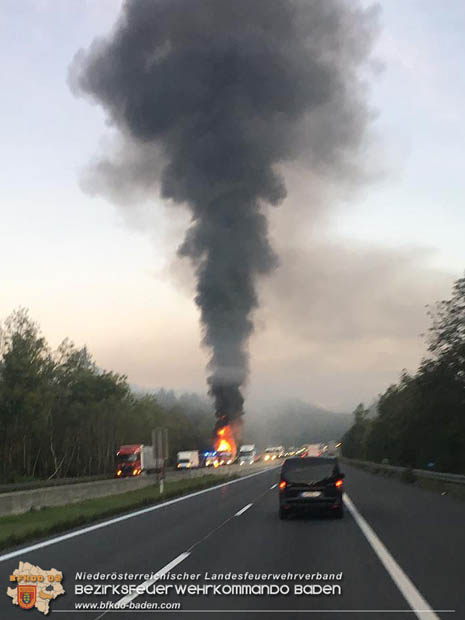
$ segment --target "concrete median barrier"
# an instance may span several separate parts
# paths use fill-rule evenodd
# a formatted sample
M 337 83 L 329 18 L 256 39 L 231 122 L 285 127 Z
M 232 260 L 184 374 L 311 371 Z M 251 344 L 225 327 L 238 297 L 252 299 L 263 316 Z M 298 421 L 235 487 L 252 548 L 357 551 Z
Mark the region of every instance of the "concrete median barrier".
M 140 489 L 157 483 L 157 475 L 147 475 L 133 478 L 113 479 L 79 483 L 21 491 L 0 494 L 0 516 L 19 514 L 35 510 L 39 510 L 44 507 L 65 505 L 89 499 L 119 494 Z M 167 471 L 166 480 L 201 477 L 207 474 L 230 475 L 246 475 L 270 466 L 262 464 L 255 464 L 246 466 L 234 465 L 217 468 L 202 468 L 185 471 Z

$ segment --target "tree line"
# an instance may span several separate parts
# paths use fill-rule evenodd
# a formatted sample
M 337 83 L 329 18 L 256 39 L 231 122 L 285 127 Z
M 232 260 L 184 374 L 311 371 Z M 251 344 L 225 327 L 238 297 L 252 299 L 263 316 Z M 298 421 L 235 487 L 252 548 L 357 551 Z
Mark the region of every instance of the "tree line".
M 13 312 L 0 327 L 0 482 L 8 482 L 38 478 L 53 478 L 94 475 L 113 472 L 116 448 L 123 443 L 151 443 L 151 432 L 154 427 L 163 426 L 169 429 L 171 461 L 179 450 L 196 448 L 205 449 L 210 446 L 213 422 L 213 415 L 206 403 L 194 395 L 175 396 L 172 392 L 161 391 L 157 394 L 138 394 L 131 389 L 125 376 L 98 368 L 86 347 L 78 348 L 69 340 L 65 339 L 55 351 L 51 350 L 39 327 L 29 316 L 27 310 L 20 309 Z
M 417 371 L 413 376 L 404 371 L 399 382 L 391 386 L 379 397 L 374 415 L 361 404 L 355 409 L 353 425 L 343 437 L 343 454 L 348 457 L 416 468 L 428 468 L 446 472 L 465 474 L 465 277 L 455 281 L 450 299 L 439 302 L 429 312 L 432 322 L 429 332 L 428 355 L 421 363 Z

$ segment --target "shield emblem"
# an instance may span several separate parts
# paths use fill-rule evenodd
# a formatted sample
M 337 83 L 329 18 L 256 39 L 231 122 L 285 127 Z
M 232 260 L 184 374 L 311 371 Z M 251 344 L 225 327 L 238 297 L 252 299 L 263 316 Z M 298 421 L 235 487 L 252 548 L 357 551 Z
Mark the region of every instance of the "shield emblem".
M 17 585 L 17 598 L 19 606 L 24 609 L 30 609 L 34 607 L 36 600 L 37 586 L 33 585 Z

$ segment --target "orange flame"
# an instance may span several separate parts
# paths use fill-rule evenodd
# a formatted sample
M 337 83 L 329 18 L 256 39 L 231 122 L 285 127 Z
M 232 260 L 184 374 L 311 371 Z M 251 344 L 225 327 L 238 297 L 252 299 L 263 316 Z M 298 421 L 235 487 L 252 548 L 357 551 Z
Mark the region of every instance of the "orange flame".
M 231 452 L 234 459 L 237 451 L 236 443 L 232 429 L 229 425 L 228 425 L 221 428 L 217 430 L 217 435 L 214 442 L 214 447 L 217 452 Z

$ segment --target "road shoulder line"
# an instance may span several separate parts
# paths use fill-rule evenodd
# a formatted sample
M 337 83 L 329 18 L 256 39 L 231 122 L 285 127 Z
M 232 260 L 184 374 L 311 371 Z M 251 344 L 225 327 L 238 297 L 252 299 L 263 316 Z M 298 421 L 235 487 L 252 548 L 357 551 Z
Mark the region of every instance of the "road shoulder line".
M 393 557 L 372 528 L 358 510 L 348 495 L 344 492 L 344 503 L 367 540 L 388 573 L 393 580 L 404 597 L 419 620 L 440 620 L 431 607 L 423 597 L 406 574 Z

